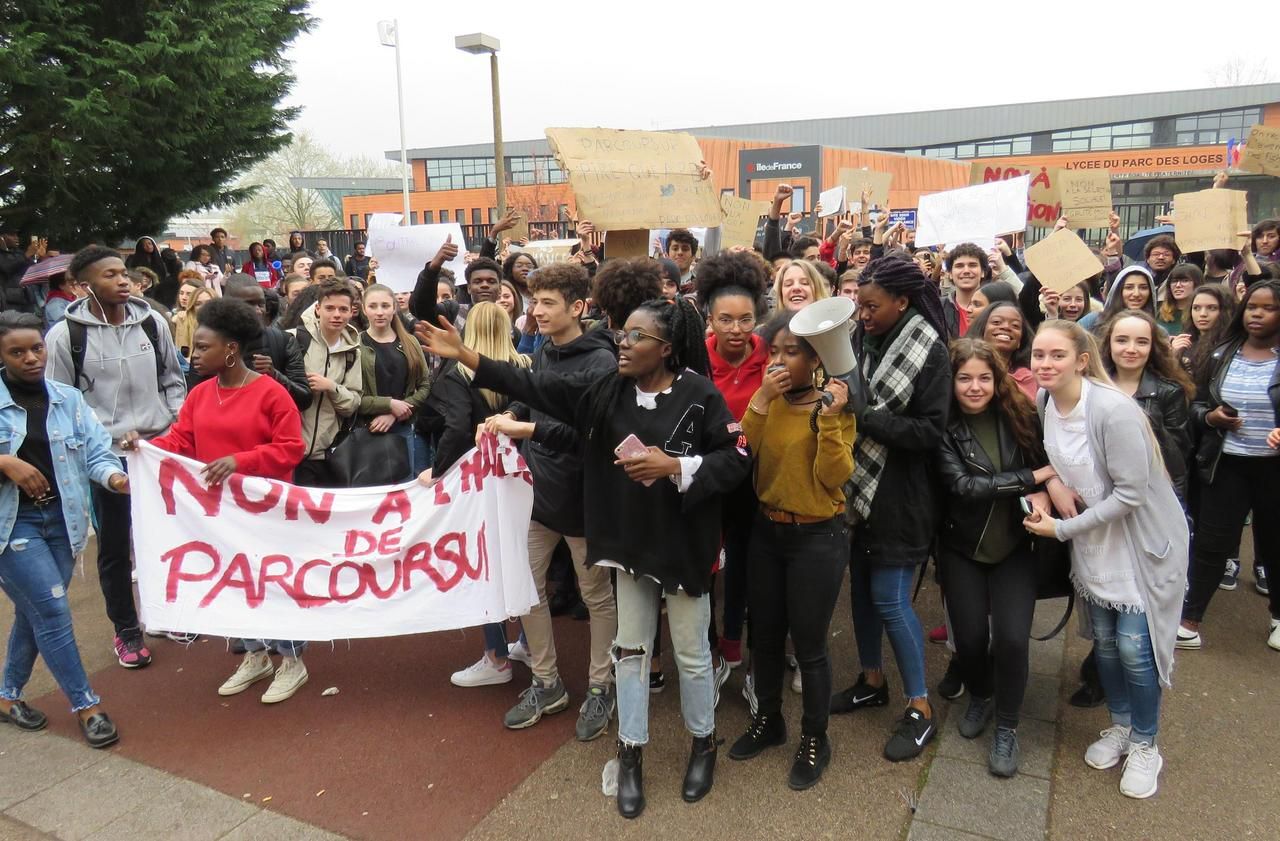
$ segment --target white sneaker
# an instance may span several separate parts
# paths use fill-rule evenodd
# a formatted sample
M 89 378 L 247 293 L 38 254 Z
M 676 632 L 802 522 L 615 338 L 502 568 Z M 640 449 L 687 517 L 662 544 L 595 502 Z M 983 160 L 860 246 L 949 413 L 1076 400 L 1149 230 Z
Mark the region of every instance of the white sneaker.
M 476 687 L 509 683 L 512 679 L 512 670 L 508 661 L 500 667 L 485 654 L 473 665 L 465 669 L 453 673 L 451 677 L 451 683 L 460 687 Z
M 1121 758 L 1128 754 L 1131 748 L 1129 740 L 1130 727 L 1115 725 L 1100 732 L 1101 738 L 1089 746 L 1085 755 L 1085 763 L 1093 768 L 1101 770 L 1112 768 L 1120 762 Z
M 517 642 L 508 646 L 508 660 L 522 663 L 527 666 L 531 665 L 531 656 L 528 648 L 526 644 L 523 640 L 518 640 Z
M 800 670 L 797 668 L 794 673 L 791 683 L 791 687 L 792 691 L 799 694 L 802 693 L 802 676 Z
M 1155 794 L 1158 787 L 1158 776 L 1163 766 L 1163 760 L 1156 745 L 1144 742 L 1132 743 L 1124 767 L 1120 787 L 1121 794 L 1136 799 L 1146 799 Z
M 291 697 L 308 681 L 309 675 L 301 658 L 297 657 L 282 656 L 280 667 L 276 671 L 275 677 L 261 699 L 262 703 L 269 704 L 281 702 Z
M 1280 620 L 1274 619 L 1270 619 L 1270 633 L 1268 639 L 1268 646 L 1273 649 L 1280 651 Z
M 274 670 L 268 650 L 253 652 L 246 652 L 239 667 L 234 674 L 223 683 L 218 690 L 218 694 L 222 696 L 230 696 L 240 693 L 259 680 L 271 676 Z
M 1191 631 L 1185 628 L 1180 625 L 1177 630 L 1175 645 L 1175 649 L 1188 650 L 1199 650 L 1202 646 L 1202 637 L 1198 631 Z

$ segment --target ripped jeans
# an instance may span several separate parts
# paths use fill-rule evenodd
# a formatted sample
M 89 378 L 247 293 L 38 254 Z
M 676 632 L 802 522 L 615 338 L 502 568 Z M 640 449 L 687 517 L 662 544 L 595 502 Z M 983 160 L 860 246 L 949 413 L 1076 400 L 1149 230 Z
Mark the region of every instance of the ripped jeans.
M 15 614 L 10 634 L 0 699 L 13 701 L 21 699 L 23 689 L 31 677 L 37 653 L 43 657 L 50 671 L 76 712 L 97 705 L 100 700 L 90 687 L 73 633 L 71 613 L 66 592 L 74 567 L 74 557 L 66 529 L 60 504 L 56 503 L 44 507 L 20 506 L 6 548 L 0 555 L 0 586 L 14 603 Z
M 614 654 L 620 741 L 628 745 L 645 745 L 648 741 L 649 678 L 652 642 L 658 627 L 661 587 L 656 581 L 619 571 L 616 577 L 618 628 L 614 643 Z M 710 620 L 710 606 L 708 594 L 693 598 L 683 592 L 666 595 L 667 613 L 673 651 L 679 675 L 681 707 L 686 728 L 695 738 L 711 735 L 715 729 L 715 682 L 707 631 Z M 641 653 L 626 655 L 627 650 Z
M 1131 741 L 1154 743 L 1157 733 L 1162 692 L 1149 633 L 1146 614 L 1141 612 L 1122 612 L 1096 604 L 1086 599 L 1084 603 L 1089 611 L 1095 647 L 1097 666 L 1113 725 L 1131 726 Z

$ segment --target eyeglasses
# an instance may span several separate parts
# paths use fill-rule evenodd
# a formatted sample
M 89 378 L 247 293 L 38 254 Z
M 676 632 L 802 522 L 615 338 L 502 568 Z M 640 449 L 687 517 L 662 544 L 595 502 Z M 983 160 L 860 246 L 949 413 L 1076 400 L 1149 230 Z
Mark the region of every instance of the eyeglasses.
M 741 330 L 745 332 L 752 330 L 756 323 L 756 318 L 753 316 L 746 316 L 736 319 L 726 316 L 720 316 L 715 319 L 716 325 L 721 329 L 727 331 L 732 329 L 735 325 Z
M 1191 284 L 1194 282 L 1192 278 L 1183 278 L 1174 278 L 1169 281 L 1171 285 L 1176 284 Z
M 616 330 L 612 332 L 613 338 L 616 344 L 620 346 L 624 345 L 633 346 L 637 344 L 643 339 L 649 339 L 660 342 L 664 344 L 670 344 L 667 340 L 661 338 L 647 333 L 639 329 L 633 329 L 628 331 L 622 330 Z

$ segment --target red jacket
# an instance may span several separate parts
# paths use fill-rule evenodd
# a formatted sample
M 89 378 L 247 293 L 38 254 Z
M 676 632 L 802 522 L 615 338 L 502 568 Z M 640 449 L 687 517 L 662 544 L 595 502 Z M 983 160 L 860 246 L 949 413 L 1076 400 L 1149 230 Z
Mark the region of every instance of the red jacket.
M 769 357 L 768 347 L 759 335 L 752 333 L 749 337 L 751 348 L 746 358 L 741 364 L 734 366 L 722 358 L 716 350 L 716 340 L 713 335 L 707 338 L 707 348 L 711 370 L 711 379 L 724 398 L 735 419 L 740 419 L 745 415 L 748 402 L 761 385 Z
M 270 282 L 259 281 L 260 285 L 266 288 L 276 287 L 281 279 L 281 272 L 268 262 L 266 269 L 270 276 Z M 254 265 L 251 259 L 243 264 L 241 271 L 251 277 L 255 277 L 258 270 Z

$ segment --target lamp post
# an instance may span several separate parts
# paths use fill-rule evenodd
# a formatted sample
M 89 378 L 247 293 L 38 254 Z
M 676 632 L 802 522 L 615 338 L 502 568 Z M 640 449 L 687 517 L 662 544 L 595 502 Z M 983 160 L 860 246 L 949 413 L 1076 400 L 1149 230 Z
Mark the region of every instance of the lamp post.
M 499 74 L 497 56 L 501 44 L 497 38 L 481 33 L 456 36 L 455 45 L 458 50 L 473 54 L 488 54 L 490 59 L 493 123 L 496 193 L 496 211 L 499 219 L 506 213 L 505 166 L 501 121 Z
M 380 40 L 384 46 L 393 46 L 395 51 L 399 124 L 402 177 L 403 218 L 401 224 L 407 226 L 411 224 L 410 205 L 409 170 L 406 151 L 404 109 L 398 19 L 379 21 L 377 26 Z

